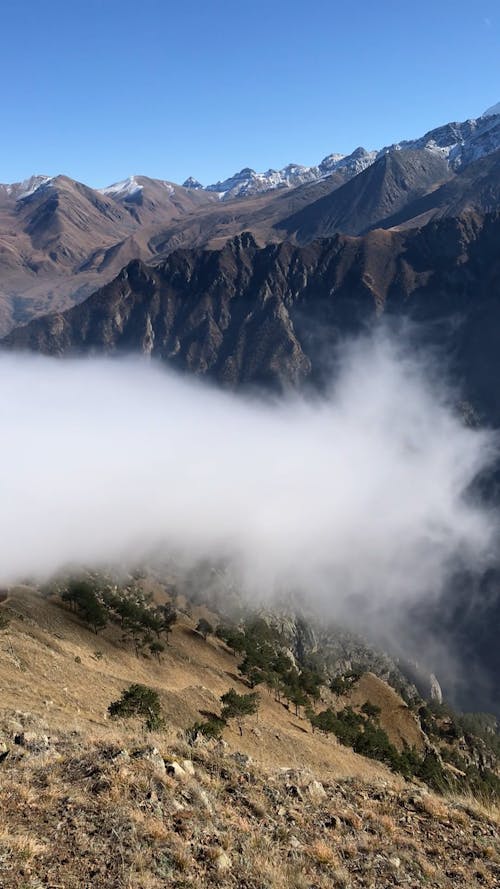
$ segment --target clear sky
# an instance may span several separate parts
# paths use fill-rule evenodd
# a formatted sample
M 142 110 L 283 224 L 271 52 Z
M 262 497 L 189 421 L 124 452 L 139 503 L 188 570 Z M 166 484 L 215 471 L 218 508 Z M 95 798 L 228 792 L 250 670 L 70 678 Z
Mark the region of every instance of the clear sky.
M 500 6 L 498 0 L 411 0 L 344 0 L 231 2 L 220 0 L 2 0 L 0 64 L 1 101 L 0 182 L 20 181 L 33 173 L 66 174 L 98 187 L 136 173 L 181 182 L 190 174 L 207 184 L 247 166 L 262 170 L 292 162 L 314 164 L 331 151 L 349 152 L 359 145 L 374 148 L 417 135 L 445 122 L 476 116 L 500 99 Z

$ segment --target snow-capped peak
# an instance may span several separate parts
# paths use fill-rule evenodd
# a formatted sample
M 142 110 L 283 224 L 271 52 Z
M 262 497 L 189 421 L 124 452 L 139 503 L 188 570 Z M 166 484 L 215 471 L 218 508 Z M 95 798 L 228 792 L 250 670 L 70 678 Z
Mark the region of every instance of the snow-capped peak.
M 42 187 L 50 184 L 54 178 L 42 175 L 34 175 L 21 182 L 0 185 L 0 189 L 7 195 L 17 201 L 22 200 L 29 197 Z
M 120 199 L 125 199 L 136 196 L 142 192 L 143 187 L 137 180 L 137 176 L 131 176 L 126 179 L 111 185 L 103 189 L 100 189 L 101 193 L 113 197 Z
M 32 195 L 40 188 L 48 185 L 53 181 L 53 177 L 43 176 L 34 176 L 20 184 L 21 187 L 19 192 L 16 196 L 16 200 L 22 200 Z
M 482 118 L 483 118 L 491 116 L 500 115 L 500 102 L 499 102 L 489 108 L 484 112 L 483 111 Z
M 259 173 L 248 167 L 225 180 L 206 186 L 206 190 L 217 193 L 221 201 L 252 195 L 279 188 L 293 187 L 317 180 L 326 178 L 336 172 L 342 172 L 347 179 L 357 175 L 386 153 L 399 150 L 426 150 L 445 158 L 452 169 L 456 170 L 495 151 L 500 149 L 500 103 L 489 108 L 480 118 L 457 123 L 449 123 L 430 131 L 420 138 L 402 141 L 383 148 L 378 151 L 368 151 L 360 146 L 348 155 L 333 153 L 327 156 L 316 166 L 309 167 L 297 164 L 290 164 L 280 170 L 270 169 L 263 173 Z
M 194 177 L 190 176 L 182 183 L 182 187 L 189 189 L 196 190 L 203 189 L 203 185 L 196 179 Z
M 338 169 L 344 170 L 351 175 L 355 175 L 375 161 L 376 152 L 369 152 L 362 148 L 358 148 L 350 155 L 335 153 L 325 157 L 318 166 L 308 166 L 292 163 L 278 170 L 272 168 L 263 173 L 259 173 L 248 167 L 225 180 L 206 186 L 206 190 L 217 193 L 222 200 L 226 200 L 260 193 L 279 188 L 291 188 L 327 177 Z

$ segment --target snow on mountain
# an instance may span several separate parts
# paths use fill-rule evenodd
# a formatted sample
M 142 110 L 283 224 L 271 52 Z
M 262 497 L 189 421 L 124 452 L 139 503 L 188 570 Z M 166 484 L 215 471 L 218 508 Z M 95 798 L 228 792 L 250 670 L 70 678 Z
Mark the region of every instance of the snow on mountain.
M 450 152 L 449 161 L 452 168 L 456 170 L 484 157 L 500 149 L 500 113 L 476 120 L 478 125 L 473 134 L 469 139 L 460 144 L 455 145 Z
M 137 180 L 137 176 L 131 176 L 126 179 L 111 185 L 99 191 L 103 194 L 110 196 L 119 200 L 125 200 L 136 196 L 142 192 L 143 186 Z
M 376 152 L 369 152 L 362 148 L 358 148 L 350 155 L 332 154 L 324 158 L 319 165 L 310 167 L 292 163 L 279 170 L 270 169 L 263 173 L 259 173 L 250 168 L 245 168 L 228 179 L 206 186 L 206 190 L 218 193 L 220 198 L 224 200 L 257 194 L 278 188 L 291 188 L 329 176 L 338 169 L 345 169 L 354 176 L 375 160 Z
M 270 169 L 263 173 L 258 173 L 250 168 L 245 168 L 233 176 L 225 180 L 206 187 L 207 191 L 216 192 L 223 199 L 248 196 L 280 187 L 288 187 L 298 185 L 317 178 L 312 168 L 291 164 L 281 170 Z
M 500 102 L 481 117 L 476 119 L 469 119 L 463 122 L 453 122 L 430 131 L 423 136 L 414 140 L 405 140 L 386 147 L 377 153 L 377 157 L 394 150 L 415 150 L 424 149 L 443 156 L 447 159 L 452 169 L 457 170 L 479 159 L 500 149 Z
M 121 202 L 142 203 L 142 199 L 153 198 L 160 199 L 165 190 L 169 197 L 175 194 L 174 186 L 169 181 L 152 179 L 148 177 L 133 175 L 122 181 L 113 184 L 99 191 L 103 194 L 117 201 Z
M 453 170 L 457 170 L 495 151 L 500 149 L 500 114 L 493 114 L 475 119 L 470 119 L 462 123 L 454 122 L 430 131 L 423 136 L 415 140 L 405 140 L 382 149 L 378 156 L 393 150 L 411 150 L 426 149 L 434 153 L 443 155 L 448 161 Z
M 217 192 L 222 201 L 256 194 L 277 188 L 292 187 L 328 177 L 337 171 L 345 171 L 350 178 L 360 173 L 385 153 L 396 150 L 427 150 L 445 157 L 453 169 L 457 170 L 478 159 L 500 149 L 500 104 L 491 108 L 480 118 L 447 124 L 428 132 L 423 136 L 414 140 L 405 140 L 385 147 L 379 151 L 368 151 L 361 146 L 349 155 L 331 154 L 326 157 L 316 166 L 309 167 L 296 164 L 291 164 L 279 170 L 270 169 L 264 173 L 259 173 L 250 168 L 245 168 L 229 178 L 207 186 L 206 191 Z
M 377 151 L 368 151 L 362 147 L 359 147 L 349 155 L 332 154 L 324 158 L 321 162 L 318 167 L 320 174 L 319 178 L 323 178 L 331 174 L 336 171 L 345 170 L 352 176 L 356 175 L 361 172 L 373 163 L 377 156 Z
M 279 170 L 271 169 L 261 173 L 247 167 L 230 177 L 205 187 L 196 179 L 190 176 L 183 184 L 184 189 L 203 190 L 217 194 L 223 201 L 255 195 L 280 188 L 293 188 L 303 184 L 327 178 L 336 172 L 344 172 L 347 179 L 356 176 L 384 154 L 397 150 L 426 150 L 445 157 L 452 169 L 456 171 L 473 162 L 500 149 L 500 102 L 476 119 L 450 123 L 432 130 L 415 140 L 405 140 L 385 147 L 378 151 L 368 151 L 360 146 L 348 155 L 333 153 L 326 156 L 316 167 L 291 163 Z M 169 181 L 151 180 L 142 176 L 132 176 L 101 189 L 101 193 L 119 201 L 139 201 L 145 186 L 152 182 L 167 189 L 170 195 L 174 194 L 174 187 Z M 17 200 L 27 198 L 43 186 L 50 185 L 54 178 L 45 176 L 34 176 L 21 183 L 0 186 L 0 192 Z
M 190 176 L 182 183 L 182 187 L 189 189 L 196 190 L 203 189 L 203 185 L 196 179 Z
M 499 115 L 500 113 L 500 102 L 499 102 L 489 108 L 484 112 L 483 111 L 482 118 L 484 118 L 490 116 Z
M 1 184 L 0 187 L 3 193 L 17 201 L 25 199 L 35 193 L 40 187 L 48 185 L 52 182 L 52 177 L 41 175 L 35 175 L 23 181 L 9 184 Z

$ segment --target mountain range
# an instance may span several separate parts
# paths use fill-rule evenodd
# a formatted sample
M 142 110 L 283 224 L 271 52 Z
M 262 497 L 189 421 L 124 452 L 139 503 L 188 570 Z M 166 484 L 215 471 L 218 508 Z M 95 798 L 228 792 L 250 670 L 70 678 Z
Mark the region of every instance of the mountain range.
M 248 170 L 206 189 L 191 179 L 182 186 L 138 175 L 98 191 L 64 176 L 36 177 L 17 185 L 0 186 L 0 329 L 3 349 L 27 349 L 51 355 L 139 352 L 158 358 L 181 371 L 206 375 L 227 386 L 321 386 L 329 374 L 329 352 L 336 341 L 385 319 L 396 327 L 410 317 L 418 340 L 429 344 L 462 390 L 466 415 L 483 425 L 500 425 L 500 114 L 497 106 L 480 119 L 443 126 L 412 142 L 403 142 L 375 153 L 359 149 L 347 158 L 332 154 L 314 169 L 290 166 L 270 177 Z M 433 611 L 434 632 L 458 651 L 470 677 L 484 676 L 479 697 L 476 684 L 464 694 L 485 709 L 495 709 L 494 679 L 500 671 L 497 629 L 500 612 L 500 581 L 494 574 L 487 580 L 489 594 L 482 610 L 469 607 L 476 597 L 469 581 Z M 484 483 L 493 502 L 500 504 L 500 468 Z
M 332 153 L 314 168 L 291 164 L 281 170 L 260 174 L 246 168 L 228 179 L 205 188 L 191 178 L 181 185 L 140 175 L 98 190 L 64 176 L 34 176 L 22 183 L 0 185 L 0 336 L 38 316 L 70 308 L 113 279 L 128 262 L 136 258 L 148 263 L 161 262 L 177 248 L 219 248 L 230 238 L 250 230 L 259 246 L 285 241 L 301 244 L 337 234 L 362 235 L 374 229 L 396 230 L 419 227 L 435 217 L 455 217 L 464 211 L 490 212 L 499 205 L 500 114 L 495 106 L 486 116 L 437 128 L 415 140 L 401 142 L 374 152 L 359 148 L 348 156 Z

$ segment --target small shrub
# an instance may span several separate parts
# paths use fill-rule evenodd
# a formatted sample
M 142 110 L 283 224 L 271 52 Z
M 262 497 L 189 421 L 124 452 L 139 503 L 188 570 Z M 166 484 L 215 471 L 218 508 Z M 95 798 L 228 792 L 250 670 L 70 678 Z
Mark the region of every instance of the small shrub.
M 243 733 L 243 723 L 245 718 L 250 715 L 254 714 L 258 711 L 259 703 L 259 698 L 257 693 L 253 693 L 244 695 L 239 695 L 234 689 L 230 689 L 228 692 L 221 696 L 221 702 L 223 706 L 221 718 L 225 723 L 230 719 L 235 719 L 241 736 Z
M 225 727 L 226 723 L 223 719 L 214 716 L 203 722 L 196 722 L 193 726 L 186 730 L 186 737 L 189 743 L 193 743 L 199 733 L 200 734 L 209 739 L 214 739 L 219 740 Z
M 378 719 L 381 713 L 381 708 L 377 705 L 371 703 L 371 702 L 367 701 L 362 705 L 361 710 L 369 719 Z
M 149 649 L 152 654 L 160 663 L 161 655 L 165 650 L 165 646 L 161 641 L 156 640 L 149 644 Z
M 196 627 L 196 630 L 203 638 L 206 642 L 208 635 L 212 635 L 214 633 L 214 629 L 210 622 L 204 618 L 200 618 Z
M 156 691 L 146 686 L 139 684 L 133 684 L 123 691 L 121 697 L 116 701 L 111 703 L 108 708 L 109 715 L 113 718 L 118 718 L 143 717 L 146 730 L 151 731 L 156 730 L 162 727 L 164 723 L 161 713 L 161 707 L 159 697 Z
M 223 641 L 224 641 L 229 648 L 232 649 L 234 655 L 241 653 L 245 650 L 245 636 L 241 631 L 233 627 L 226 625 L 219 625 L 216 630 L 215 635 Z

